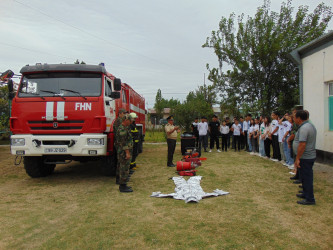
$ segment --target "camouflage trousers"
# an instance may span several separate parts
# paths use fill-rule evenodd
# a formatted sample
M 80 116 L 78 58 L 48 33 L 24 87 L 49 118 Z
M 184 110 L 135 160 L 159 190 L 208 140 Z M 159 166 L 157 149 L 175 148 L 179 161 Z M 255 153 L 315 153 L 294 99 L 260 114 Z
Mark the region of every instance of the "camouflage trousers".
M 123 151 L 119 152 L 119 148 L 116 148 L 117 158 L 116 174 L 117 178 L 118 177 L 120 176 L 120 171 L 119 173 L 120 167 L 120 163 L 119 158 L 121 153 L 125 151 Z M 132 155 L 132 149 L 130 150 L 131 158 L 133 158 Z M 125 154 L 126 156 L 126 153 Z
M 119 175 L 119 183 L 122 184 L 126 184 L 129 174 L 129 170 L 130 166 L 131 158 L 130 159 L 126 159 L 126 153 L 127 152 L 123 151 L 119 153 L 118 154 L 117 172 L 116 170 L 117 175 Z

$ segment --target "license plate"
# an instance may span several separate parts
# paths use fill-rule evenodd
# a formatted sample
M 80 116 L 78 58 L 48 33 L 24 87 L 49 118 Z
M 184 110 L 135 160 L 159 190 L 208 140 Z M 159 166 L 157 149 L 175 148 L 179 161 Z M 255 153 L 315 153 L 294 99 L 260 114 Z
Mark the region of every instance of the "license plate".
M 67 148 L 45 148 L 44 151 L 46 153 L 65 153 L 67 152 Z

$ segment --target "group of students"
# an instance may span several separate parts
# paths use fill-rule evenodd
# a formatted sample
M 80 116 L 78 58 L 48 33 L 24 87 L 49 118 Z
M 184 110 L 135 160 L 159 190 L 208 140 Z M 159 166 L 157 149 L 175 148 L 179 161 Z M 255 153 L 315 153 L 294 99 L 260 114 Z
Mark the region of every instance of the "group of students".
M 299 198 L 305 199 L 297 201 L 298 204 L 305 205 L 312 205 L 316 204 L 313 192 L 313 167 L 316 157 L 316 128 L 309 120 L 309 112 L 297 106 L 293 108 L 291 115 L 287 113 L 281 117 L 278 112 L 272 112 L 270 116 L 261 116 L 253 119 L 251 114 L 239 118 L 235 117 L 232 124 L 227 117 L 221 124 L 214 115 L 211 122 L 208 125 L 206 117 L 202 117 L 201 122 L 198 123 L 196 119 L 192 126 L 195 136 L 199 138 L 198 143 L 200 154 L 202 144 L 206 152 L 208 145 L 208 135 L 210 135 L 210 153 L 214 147 L 216 141 L 217 152 L 221 152 L 219 146 L 219 137 L 222 137 L 222 151 L 227 151 L 231 146 L 235 151 L 243 149 L 254 155 L 267 158 L 273 161 L 279 162 L 295 172 L 289 172 L 296 175 L 289 178 L 294 180 L 293 184 L 300 184 L 301 190 L 295 195 Z M 273 153 L 271 158 L 271 145 Z M 232 137 L 232 143 L 229 142 Z
M 272 112 L 271 116 L 263 116 L 252 118 L 252 114 L 247 114 L 245 118 L 241 116 L 238 120 L 236 116 L 231 123 L 229 117 L 225 118 L 221 124 L 216 115 L 213 116 L 211 121 L 208 123 L 206 117 L 202 117 L 199 123 L 197 117 L 192 124 L 192 129 L 194 134 L 197 138 L 196 145 L 199 149 L 200 153 L 202 148 L 207 152 L 208 146 L 208 138 L 210 137 L 209 153 L 213 151 L 215 143 L 216 145 L 217 152 L 227 151 L 231 148 L 235 151 L 243 149 L 244 150 L 261 157 L 266 157 L 274 161 L 279 161 L 292 170 L 294 167 L 294 163 L 292 150 L 290 144 L 288 146 L 288 140 L 293 134 L 293 115 L 286 114 L 280 117 L 278 112 Z M 220 137 L 221 138 L 222 151 L 220 149 Z M 271 146 L 272 144 L 273 154 L 271 158 Z

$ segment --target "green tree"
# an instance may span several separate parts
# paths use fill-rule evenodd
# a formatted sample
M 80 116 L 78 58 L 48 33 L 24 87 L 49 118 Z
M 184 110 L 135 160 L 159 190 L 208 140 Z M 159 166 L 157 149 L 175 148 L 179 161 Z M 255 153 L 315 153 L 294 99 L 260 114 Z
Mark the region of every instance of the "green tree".
M 186 100 L 182 103 L 175 106 L 173 112 L 178 125 L 182 126 L 187 131 L 191 131 L 190 128 L 191 123 L 193 122 L 195 117 L 201 118 L 199 117 L 204 116 L 211 117 L 213 114 L 213 112 L 211 104 L 207 102 L 205 93 L 200 92 L 200 87 L 198 87 L 198 89 L 192 92 L 192 91 L 187 95 Z
M 74 64 L 87 64 L 83 61 L 81 61 L 81 63 L 80 62 L 78 59 L 74 62 Z
M 166 101 L 162 96 L 162 93 L 160 89 L 158 89 L 155 99 L 154 109 L 155 109 L 157 117 L 157 119 L 161 119 L 163 116 L 163 109 L 166 108 L 167 103 L 167 99 Z
M 197 87 L 199 88 L 195 91 L 196 95 L 197 96 L 199 96 L 203 97 L 206 102 L 212 107 L 213 105 L 217 103 L 217 93 L 216 95 L 215 87 L 212 85 L 208 85 L 204 84 L 204 85 Z
M 162 97 L 162 93 L 160 89 L 158 89 L 155 99 L 154 109 L 155 109 L 157 115 L 157 119 L 161 119 L 163 116 L 164 107 L 165 108 L 170 108 L 172 114 L 172 112 L 176 106 L 180 104 L 180 101 L 176 99 L 171 98 L 170 100 L 165 99 Z
M 231 14 L 228 18 L 222 17 L 217 31 L 212 31 L 211 36 L 207 38 L 204 48 L 213 48 L 218 60 L 219 68 L 211 68 L 207 63 L 207 68 L 210 72 L 208 79 L 213 82 L 222 99 L 221 108 L 238 107 L 245 111 L 268 113 L 277 108 L 282 112 L 286 111 L 299 102 L 299 92 L 298 71 L 290 59 L 289 52 L 317 38 L 323 34 L 332 16 L 331 8 L 322 3 L 318 5 L 312 13 L 308 13 L 308 6 L 299 6 L 294 18 L 293 13 L 294 9 L 291 5 L 291 0 L 281 5 L 280 13 L 270 11 L 270 1 L 265 0 L 263 5 L 258 8 L 254 17 L 248 17 L 244 23 L 244 14 L 240 15 L 235 26 L 235 14 Z M 229 70 L 224 70 L 225 64 L 229 65 Z
M 0 132 L 10 131 L 9 130 L 9 109 L 8 94 L 8 90 L 7 86 L 3 86 L 5 87 L 0 87 Z

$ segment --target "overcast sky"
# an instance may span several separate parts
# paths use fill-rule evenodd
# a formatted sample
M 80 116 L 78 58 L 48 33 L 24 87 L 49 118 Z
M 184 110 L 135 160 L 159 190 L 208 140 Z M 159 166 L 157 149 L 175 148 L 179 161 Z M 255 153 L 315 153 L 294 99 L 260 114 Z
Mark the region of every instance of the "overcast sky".
M 146 109 L 153 106 L 157 90 L 161 89 L 163 97 L 169 99 L 173 97 L 183 101 L 189 91 L 193 90 L 204 83 L 204 73 L 207 78 L 206 62 L 213 66 L 218 63 L 212 50 L 200 48 L 213 29 L 217 30 L 218 24 L 222 16 L 228 17 L 233 11 L 237 16 L 243 13 L 247 16 L 254 16 L 257 7 L 262 5 L 263 0 L 125 0 L 28 0 L 0 0 L 0 73 L 10 68 L 18 75 L 20 70 L 25 64 L 46 63 L 72 63 L 77 59 L 82 60 L 89 64 L 97 64 L 104 62 L 108 71 L 132 86 L 135 90 L 146 98 Z M 322 0 L 293 0 L 293 6 L 308 5 L 311 12 Z M 278 0 L 272 0 L 271 9 L 278 12 L 282 1 Z M 333 7 L 333 0 L 324 0 L 325 4 Z M 333 29 L 332 20 L 329 25 L 329 30 Z M 206 84 L 210 84 L 206 79 Z

